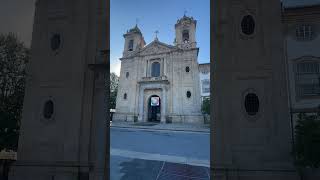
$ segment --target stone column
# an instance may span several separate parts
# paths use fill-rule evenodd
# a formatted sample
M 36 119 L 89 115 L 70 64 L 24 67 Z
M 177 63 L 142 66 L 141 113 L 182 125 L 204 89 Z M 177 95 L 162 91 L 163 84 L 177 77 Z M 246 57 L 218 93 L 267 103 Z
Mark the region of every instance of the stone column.
M 140 88 L 139 97 L 139 113 L 138 120 L 139 122 L 143 122 L 144 121 L 143 116 L 143 112 L 144 114 L 143 109 L 143 103 L 144 105 L 143 101 L 144 97 L 143 99 L 144 92 L 143 94 L 144 90 L 144 88 L 140 87 L 139 90 Z
M 165 75 L 164 74 L 164 58 L 162 58 L 161 61 L 162 66 L 161 69 L 161 76 Z
M 103 79 L 104 75 L 104 73 L 99 73 L 99 80 L 96 80 L 94 100 L 94 120 L 96 124 L 95 130 L 94 131 L 96 132 L 95 139 L 95 148 L 96 154 L 95 152 L 96 157 L 95 162 L 95 180 L 100 180 L 104 179 L 104 175 L 105 171 L 104 167 L 105 163 L 105 149 L 106 147 L 104 142 L 106 141 L 106 129 L 107 127 L 105 107 L 105 88 Z
M 149 61 L 147 59 L 146 63 L 145 76 L 148 77 L 148 63 Z
M 166 118 L 166 105 L 167 107 L 166 100 L 166 91 L 165 87 L 162 88 L 162 92 L 161 107 L 161 123 L 165 123 L 166 121 L 165 116 Z
M 167 76 L 166 75 L 166 60 L 167 59 L 163 58 L 163 67 L 164 71 L 163 75 Z
M 147 62 L 147 67 L 146 71 L 147 73 L 147 77 L 149 77 L 149 76 L 150 72 L 149 74 L 150 70 L 149 72 L 150 67 L 149 69 L 150 64 L 148 59 Z
M 105 180 L 106 169 L 105 165 L 106 160 L 107 146 L 107 137 L 108 131 L 107 133 L 108 128 L 107 127 L 109 122 L 106 121 L 107 117 L 106 109 L 109 109 L 106 103 L 105 83 L 104 79 L 105 75 L 105 70 L 107 70 L 107 64 L 90 64 L 89 67 L 94 73 L 95 78 L 94 79 L 94 85 L 93 98 L 94 96 L 92 107 L 93 105 L 93 115 L 92 122 L 93 126 L 92 135 L 93 135 L 91 140 L 93 148 L 91 147 L 93 151 L 91 155 L 92 155 L 94 164 L 93 175 L 93 180 Z

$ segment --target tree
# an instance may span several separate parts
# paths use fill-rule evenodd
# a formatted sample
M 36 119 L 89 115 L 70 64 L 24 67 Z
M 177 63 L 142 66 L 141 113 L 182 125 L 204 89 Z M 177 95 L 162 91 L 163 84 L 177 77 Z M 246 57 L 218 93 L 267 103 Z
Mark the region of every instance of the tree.
M 115 109 L 116 107 L 116 100 L 118 89 L 119 77 L 114 73 L 110 73 L 110 109 Z
M 295 142 L 294 146 L 293 153 L 295 157 L 295 164 L 298 168 L 300 171 L 304 168 L 319 168 L 320 164 L 320 118 L 319 114 L 315 115 L 306 115 L 305 113 L 301 113 L 298 117 L 297 125 L 295 127 Z
M 26 75 L 25 66 L 28 61 L 30 56 L 29 49 L 17 38 L 15 34 L 10 33 L 8 34 L 0 34 L 0 150 L 5 149 L 16 150 L 17 148 L 21 115 L 22 111 L 25 88 L 25 79 Z
M 201 108 L 203 113 L 206 114 L 210 115 L 210 98 L 204 98 L 202 105 L 202 107 Z

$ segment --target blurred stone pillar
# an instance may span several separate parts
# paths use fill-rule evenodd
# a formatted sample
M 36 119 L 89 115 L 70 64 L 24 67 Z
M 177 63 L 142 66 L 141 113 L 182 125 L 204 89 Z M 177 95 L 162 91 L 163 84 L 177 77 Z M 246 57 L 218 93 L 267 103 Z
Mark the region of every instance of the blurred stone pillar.
M 93 146 L 94 152 L 93 154 L 94 166 L 93 172 L 94 176 L 93 180 L 104 180 L 106 173 L 106 166 L 107 162 L 106 162 L 107 140 L 107 114 L 108 106 L 106 102 L 105 76 L 106 70 L 108 69 L 107 64 L 103 63 L 99 64 L 92 64 L 88 66 L 94 72 L 95 76 L 94 80 L 93 105 L 92 104 L 93 110 L 93 129 L 92 134 L 94 138 L 92 139 L 94 147 Z
M 166 121 L 165 116 L 166 118 L 166 97 L 167 99 L 166 94 L 166 89 L 164 86 L 162 89 L 162 98 L 160 102 L 161 102 L 161 123 L 165 123 Z
M 139 122 L 143 122 L 144 121 L 143 114 L 143 104 L 144 106 L 143 99 L 144 90 L 141 86 L 140 88 L 139 99 L 139 115 L 138 120 Z

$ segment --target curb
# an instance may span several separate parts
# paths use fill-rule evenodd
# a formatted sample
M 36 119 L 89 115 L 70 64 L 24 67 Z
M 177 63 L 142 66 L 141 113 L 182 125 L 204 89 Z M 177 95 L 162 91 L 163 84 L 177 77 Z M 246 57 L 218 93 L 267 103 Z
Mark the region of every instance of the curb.
M 160 130 L 175 131 L 191 132 L 197 132 L 210 133 L 210 130 L 201 130 L 185 129 L 175 129 L 159 128 L 148 128 L 140 126 L 134 126 L 136 127 L 128 126 L 123 126 L 114 125 L 110 126 L 111 129 L 113 127 L 118 128 L 125 128 L 138 129 L 153 130 Z

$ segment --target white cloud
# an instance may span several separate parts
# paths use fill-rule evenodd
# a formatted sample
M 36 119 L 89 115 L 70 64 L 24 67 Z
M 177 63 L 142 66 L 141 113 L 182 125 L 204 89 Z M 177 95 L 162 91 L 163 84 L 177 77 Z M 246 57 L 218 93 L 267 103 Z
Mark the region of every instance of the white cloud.
M 117 60 L 118 61 L 114 61 L 114 62 L 110 64 L 110 72 L 114 72 L 117 76 L 121 76 L 120 75 L 121 61 Z

